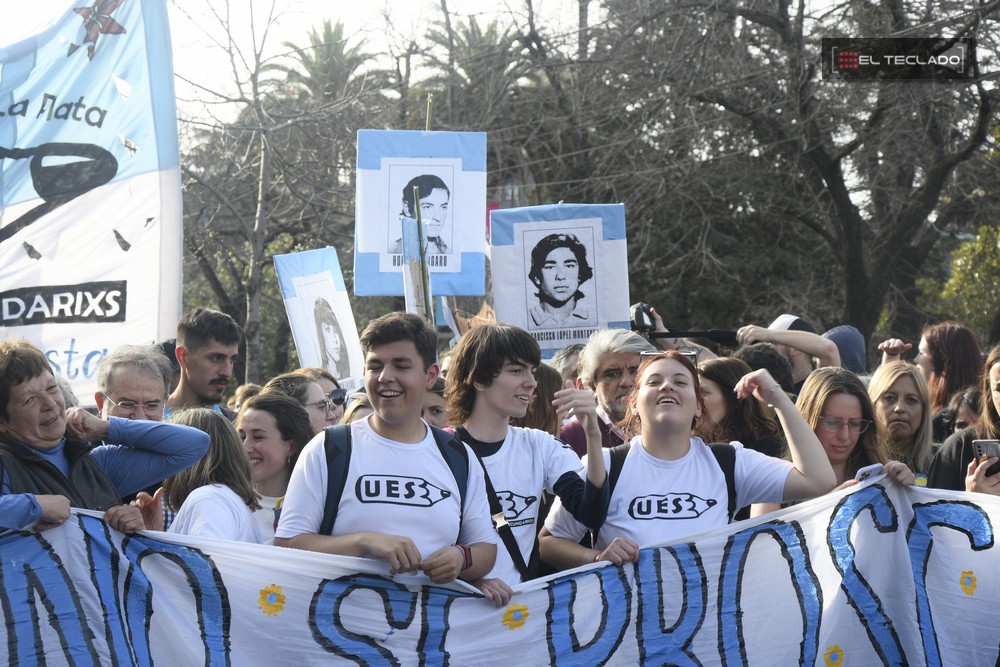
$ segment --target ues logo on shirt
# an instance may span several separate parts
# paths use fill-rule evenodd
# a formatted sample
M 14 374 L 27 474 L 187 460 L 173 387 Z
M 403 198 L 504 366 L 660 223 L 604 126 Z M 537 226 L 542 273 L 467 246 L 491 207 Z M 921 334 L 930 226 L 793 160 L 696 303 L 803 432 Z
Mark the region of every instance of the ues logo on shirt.
M 430 507 L 452 495 L 450 491 L 441 488 L 421 478 L 403 476 L 381 475 L 362 475 L 356 480 L 355 490 L 356 496 L 361 503 L 373 503 L 403 505 L 422 507 Z
M 654 494 L 634 498 L 630 503 L 628 512 L 630 517 L 635 520 L 678 519 L 691 519 L 696 518 L 718 503 L 715 499 L 705 499 L 690 493 L 670 493 L 662 495 Z

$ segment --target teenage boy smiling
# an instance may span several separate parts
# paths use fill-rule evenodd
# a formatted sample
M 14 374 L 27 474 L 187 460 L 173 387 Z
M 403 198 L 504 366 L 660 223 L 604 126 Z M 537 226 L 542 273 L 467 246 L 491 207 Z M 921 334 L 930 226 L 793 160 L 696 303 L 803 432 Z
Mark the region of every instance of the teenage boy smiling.
M 496 555 L 496 534 L 491 524 L 482 471 L 472 453 L 463 446 L 469 461 L 467 485 L 463 492 L 453 470 L 448 466 L 429 426 L 420 418 L 424 396 L 437 379 L 436 334 L 421 317 L 406 313 L 392 313 L 373 320 L 360 336 L 365 358 L 365 388 L 375 413 L 350 425 L 351 450 L 346 478 L 331 534 L 319 534 L 328 492 L 329 475 L 324 433 L 319 434 L 303 449 L 292 474 L 275 537 L 275 545 L 345 555 L 382 559 L 388 562 L 391 574 L 422 571 L 435 583 L 446 583 L 458 578 L 475 582 L 492 569 Z M 398 493 L 401 488 L 418 488 L 418 494 Z
M 509 587 L 536 576 L 538 517 L 543 491 L 557 495 L 576 519 L 597 529 L 605 520 L 609 496 L 604 488 L 606 475 L 595 398 L 590 391 L 568 387 L 555 393 L 554 405 L 562 418 L 575 414 L 586 436 L 589 455 L 586 481 L 578 474 L 584 467 L 572 448 L 543 431 L 509 426 L 511 417 L 524 417 L 537 384 L 533 373 L 540 363 L 540 350 L 534 338 L 524 330 L 505 324 L 483 324 L 468 331 L 455 347 L 445 391 L 451 423 L 461 424 L 456 433 L 475 452 L 487 474 L 487 492 L 493 494 L 491 509 L 502 541 L 497 546 L 496 564 L 486 577 L 474 583 L 488 599 L 501 607 L 508 603 L 514 591 Z

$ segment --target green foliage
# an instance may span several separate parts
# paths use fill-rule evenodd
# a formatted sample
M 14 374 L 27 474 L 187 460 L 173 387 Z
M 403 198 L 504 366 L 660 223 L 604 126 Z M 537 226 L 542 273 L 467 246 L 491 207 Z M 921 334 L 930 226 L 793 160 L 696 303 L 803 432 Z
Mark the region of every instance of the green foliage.
M 925 286 L 926 300 L 939 311 L 964 322 L 980 335 L 996 340 L 998 333 L 993 330 L 1000 306 L 1000 227 L 993 225 L 981 226 L 974 238 L 961 244 L 954 252 L 950 264 L 950 275 L 944 282 L 928 280 Z

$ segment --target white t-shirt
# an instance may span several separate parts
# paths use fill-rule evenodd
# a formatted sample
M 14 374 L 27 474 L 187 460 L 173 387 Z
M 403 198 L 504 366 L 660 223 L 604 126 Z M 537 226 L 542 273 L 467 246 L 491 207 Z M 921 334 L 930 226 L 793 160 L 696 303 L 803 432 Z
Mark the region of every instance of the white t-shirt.
M 700 438 L 692 437 L 689 452 L 679 459 L 668 461 L 653 457 L 642 447 L 640 436 L 635 436 L 611 497 L 606 523 L 600 528 L 596 549 L 604 550 L 616 537 L 627 537 L 641 546 L 679 539 L 728 524 L 728 493 L 724 474 L 711 450 Z M 755 503 L 782 501 L 785 482 L 793 467 L 791 463 L 744 448 L 739 442 L 733 442 L 736 452 L 734 478 L 737 495 L 736 509 Z M 571 516 L 556 498 L 545 525 L 553 535 L 578 542 L 588 529 Z M 610 449 L 603 452 L 606 466 L 610 470 Z
M 403 444 L 381 437 L 373 431 L 367 419 L 351 423 L 352 449 L 348 474 L 332 532 L 334 536 L 373 531 L 389 535 L 404 535 L 412 539 L 424 559 L 443 547 L 457 544 L 496 543 L 497 538 L 491 522 L 481 466 L 477 465 L 475 455 L 466 447 L 470 465 L 464 513 L 457 480 L 444 459 L 429 428 L 423 441 L 413 444 Z M 328 474 L 324 443 L 325 433 L 320 433 L 305 446 L 293 470 L 283 503 L 276 538 L 289 538 L 302 534 L 318 534 L 321 526 L 326 499 Z
M 259 528 L 253 514 L 240 497 L 227 486 L 219 484 L 211 484 L 197 488 L 191 492 L 184 502 L 167 532 L 186 535 L 261 544 L 262 540 Z
M 529 561 L 538 528 L 536 522 L 543 489 L 552 493 L 554 484 L 567 472 L 576 472 L 585 478 L 583 464 L 571 448 L 543 431 L 509 426 L 504 442 L 496 454 L 482 458 L 507 520 L 515 537 L 525 563 Z M 503 541 L 498 536 L 496 565 L 486 577 L 499 578 L 511 585 L 521 582 L 521 577 Z
M 274 537 L 275 509 L 279 504 L 283 497 L 279 497 L 261 496 L 260 501 L 262 508 L 253 513 L 258 524 L 263 543 L 269 545 L 273 545 Z

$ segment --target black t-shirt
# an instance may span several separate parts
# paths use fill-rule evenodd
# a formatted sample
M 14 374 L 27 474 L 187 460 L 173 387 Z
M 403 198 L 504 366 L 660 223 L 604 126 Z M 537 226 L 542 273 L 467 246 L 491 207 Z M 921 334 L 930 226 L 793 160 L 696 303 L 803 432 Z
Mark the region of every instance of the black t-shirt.
M 974 428 L 968 428 L 948 436 L 944 441 L 931 464 L 931 468 L 928 477 L 928 486 L 932 488 L 961 491 L 965 491 L 965 479 L 968 465 L 974 457 L 972 442 L 975 437 Z

